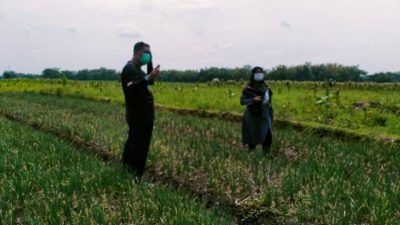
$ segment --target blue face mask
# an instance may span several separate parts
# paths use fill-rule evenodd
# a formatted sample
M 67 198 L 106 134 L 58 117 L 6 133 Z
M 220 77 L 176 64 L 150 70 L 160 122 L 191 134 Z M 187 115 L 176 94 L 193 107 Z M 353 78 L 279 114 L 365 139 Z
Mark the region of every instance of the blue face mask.
M 142 63 L 144 65 L 148 64 L 151 60 L 151 55 L 148 53 L 142 53 L 142 54 L 139 60 L 141 64 Z

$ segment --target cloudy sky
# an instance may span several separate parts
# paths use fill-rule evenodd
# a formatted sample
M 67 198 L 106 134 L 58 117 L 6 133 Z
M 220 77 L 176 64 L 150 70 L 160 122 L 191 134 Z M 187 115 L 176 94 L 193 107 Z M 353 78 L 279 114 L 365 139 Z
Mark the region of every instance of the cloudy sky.
M 131 56 L 133 43 L 143 40 L 151 44 L 155 62 L 168 69 L 196 69 L 213 66 L 224 67 L 239 67 L 245 65 L 259 65 L 269 68 L 282 64 L 295 65 L 309 61 L 313 63 L 339 63 L 347 65 L 357 65 L 371 73 L 379 71 L 400 71 L 400 0 L 228 0 L 0 0 L 0 74 L 5 70 L 11 70 L 28 73 L 40 73 L 44 68 L 53 67 L 74 70 L 103 67 L 120 70 Z

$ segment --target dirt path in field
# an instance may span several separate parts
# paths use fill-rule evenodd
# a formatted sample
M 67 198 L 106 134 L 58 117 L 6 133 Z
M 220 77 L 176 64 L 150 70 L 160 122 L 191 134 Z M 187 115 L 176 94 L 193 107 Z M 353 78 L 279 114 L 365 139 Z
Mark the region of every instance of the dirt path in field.
M 202 191 L 202 188 L 195 182 L 188 180 L 184 180 L 173 177 L 160 172 L 156 165 L 151 165 L 146 168 L 145 179 L 156 184 L 168 185 L 174 188 L 180 189 L 188 193 L 197 199 L 201 199 L 205 201 L 209 207 L 215 207 L 220 209 L 222 213 L 225 213 L 234 217 L 237 219 L 238 224 L 242 225 L 265 224 L 280 224 L 277 219 L 279 216 L 270 211 L 268 208 L 262 207 L 255 207 L 251 205 L 245 204 L 245 201 L 237 203 L 228 200 L 210 191 Z M 0 114 L 9 120 L 27 125 L 38 131 L 54 135 L 61 140 L 69 143 L 76 149 L 86 152 L 90 152 L 104 161 L 120 164 L 121 160 L 119 156 L 113 155 L 93 141 L 89 143 L 59 131 L 58 130 L 45 127 L 38 123 L 24 119 L 13 114 L 5 111 L 0 108 Z

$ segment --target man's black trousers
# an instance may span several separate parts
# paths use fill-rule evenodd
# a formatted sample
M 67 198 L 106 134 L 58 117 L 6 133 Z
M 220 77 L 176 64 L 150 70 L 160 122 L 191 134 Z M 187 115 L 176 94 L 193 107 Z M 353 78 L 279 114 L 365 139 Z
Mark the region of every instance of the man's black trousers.
M 129 129 L 128 138 L 125 144 L 123 155 L 123 162 L 128 165 L 139 178 L 143 175 L 144 170 L 151 140 L 153 128 L 153 123 L 155 122 L 149 121 L 136 123 L 128 120 Z

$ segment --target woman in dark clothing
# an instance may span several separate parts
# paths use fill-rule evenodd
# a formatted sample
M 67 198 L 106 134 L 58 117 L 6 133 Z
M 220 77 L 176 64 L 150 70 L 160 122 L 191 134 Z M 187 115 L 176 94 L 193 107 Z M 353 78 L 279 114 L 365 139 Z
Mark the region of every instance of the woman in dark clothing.
M 251 72 L 251 78 L 243 90 L 240 100 L 241 105 L 246 105 L 246 109 L 243 117 L 242 132 L 242 136 L 243 144 L 248 146 L 250 150 L 255 149 L 256 145 L 261 144 L 265 153 L 269 153 L 272 142 L 272 129 L 273 113 L 271 103 L 272 92 L 264 81 L 264 70 L 260 67 L 254 67 Z

